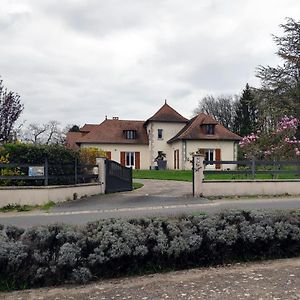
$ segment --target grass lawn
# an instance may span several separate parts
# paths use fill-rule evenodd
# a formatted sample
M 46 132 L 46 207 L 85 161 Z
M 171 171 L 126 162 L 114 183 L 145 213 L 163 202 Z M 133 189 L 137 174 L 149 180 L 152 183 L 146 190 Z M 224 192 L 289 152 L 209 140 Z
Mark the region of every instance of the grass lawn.
M 192 170 L 159 170 L 161 171 L 155 170 L 133 170 L 133 178 L 138 179 L 149 179 L 166 180 L 187 181 L 192 182 Z M 222 173 L 218 174 L 206 174 L 205 177 L 206 180 L 228 180 L 237 179 L 235 180 L 244 179 L 252 179 L 252 175 L 242 174 L 227 174 Z M 293 171 L 289 174 L 282 174 L 278 175 L 278 179 L 300 179 L 300 176 L 295 176 Z M 256 174 L 256 179 L 272 179 L 272 174 Z
M 159 170 L 161 171 L 155 170 L 133 170 L 133 178 L 138 179 L 151 179 L 166 180 L 187 181 L 192 181 L 192 171 L 190 170 Z

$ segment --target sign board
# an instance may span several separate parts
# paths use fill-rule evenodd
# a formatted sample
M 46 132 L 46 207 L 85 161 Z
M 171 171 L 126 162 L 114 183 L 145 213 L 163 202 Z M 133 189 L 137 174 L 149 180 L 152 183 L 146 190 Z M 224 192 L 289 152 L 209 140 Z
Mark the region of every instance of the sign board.
M 44 176 L 44 166 L 29 166 L 28 172 L 28 176 Z

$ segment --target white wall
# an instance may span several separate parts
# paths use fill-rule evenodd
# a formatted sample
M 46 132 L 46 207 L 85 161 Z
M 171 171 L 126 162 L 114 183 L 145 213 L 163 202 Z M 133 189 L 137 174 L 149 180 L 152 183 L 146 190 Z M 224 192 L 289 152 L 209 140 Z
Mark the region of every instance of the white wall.
M 84 184 L 64 186 L 59 186 L 19 187 L 0 187 L 0 207 L 3 207 L 9 204 L 18 204 L 23 205 L 27 204 L 32 205 L 41 205 L 47 203 L 48 201 L 59 202 L 65 201 L 92 195 L 103 193 L 102 187 L 100 183 L 93 183 L 89 184 Z
M 180 148 L 180 156 L 183 162 L 181 168 L 184 169 L 191 169 L 191 165 L 190 160 L 192 160 L 192 156 L 191 153 L 196 152 L 199 148 L 204 149 L 221 149 L 221 160 L 230 160 L 228 161 L 236 160 L 236 147 L 234 141 L 217 141 L 202 140 L 198 141 L 183 141 L 177 142 L 172 144 L 172 148 Z M 231 169 L 235 169 L 237 165 L 222 165 L 221 168 L 224 169 L 230 168 Z M 181 143 L 181 148 L 180 146 L 178 143 Z
M 120 163 L 120 152 L 140 152 L 140 168 L 143 169 L 149 169 L 150 164 L 149 153 L 149 146 L 147 145 L 121 144 L 82 144 L 81 146 L 82 148 L 91 147 L 95 147 L 104 151 L 110 151 L 111 153 L 111 159 Z
M 300 180 L 270 180 L 240 181 L 234 180 L 232 181 L 207 181 L 203 182 L 203 190 L 202 192 L 203 196 L 244 196 L 267 195 L 282 195 L 286 194 L 293 195 L 300 195 Z
M 149 137 L 149 155 L 151 166 L 155 165 L 154 161 L 158 154 L 158 151 L 162 151 L 166 154 L 167 164 L 167 168 L 173 169 L 173 153 L 171 145 L 166 142 L 174 137 L 186 124 L 185 123 L 153 122 L 149 122 L 147 129 L 147 133 Z M 158 139 L 157 135 L 158 133 L 158 129 L 163 129 L 163 139 Z

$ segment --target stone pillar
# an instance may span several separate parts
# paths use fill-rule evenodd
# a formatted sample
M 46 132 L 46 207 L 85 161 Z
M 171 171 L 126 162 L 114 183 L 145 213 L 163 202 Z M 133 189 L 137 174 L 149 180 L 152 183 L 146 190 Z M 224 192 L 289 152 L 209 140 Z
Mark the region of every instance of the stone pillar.
M 204 172 L 203 174 L 204 168 L 204 155 L 199 154 L 195 154 L 193 157 L 193 196 L 196 197 L 203 196 L 203 186 Z
M 98 166 L 98 179 L 101 186 L 101 193 L 103 194 L 105 193 L 106 185 L 106 166 L 105 161 L 106 163 L 106 157 L 98 157 L 100 158 L 96 158 L 96 163 Z

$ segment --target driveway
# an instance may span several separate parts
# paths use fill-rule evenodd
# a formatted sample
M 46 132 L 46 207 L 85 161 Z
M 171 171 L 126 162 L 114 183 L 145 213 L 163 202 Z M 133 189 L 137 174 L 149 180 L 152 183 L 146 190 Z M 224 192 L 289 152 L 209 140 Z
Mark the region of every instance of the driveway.
M 143 183 L 144 187 L 134 191 L 104 195 L 98 195 L 90 197 L 62 203 L 57 205 L 48 212 L 40 211 L 34 211 L 23 213 L 0 213 L 0 223 L 5 225 L 9 224 L 24 227 L 53 223 L 84 224 L 91 221 L 108 218 L 127 218 L 161 216 L 170 216 L 186 214 L 190 214 L 196 212 L 214 213 L 226 209 L 245 209 L 249 210 L 272 209 L 300 209 L 300 197 L 272 198 L 230 199 L 210 200 L 203 198 L 193 198 L 191 194 L 192 184 L 188 182 L 183 182 L 156 180 L 136 180 Z

